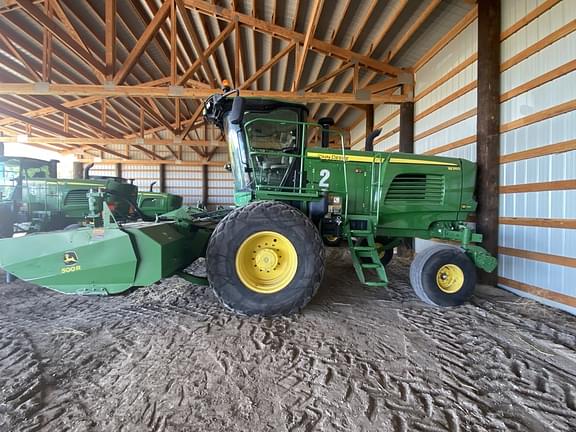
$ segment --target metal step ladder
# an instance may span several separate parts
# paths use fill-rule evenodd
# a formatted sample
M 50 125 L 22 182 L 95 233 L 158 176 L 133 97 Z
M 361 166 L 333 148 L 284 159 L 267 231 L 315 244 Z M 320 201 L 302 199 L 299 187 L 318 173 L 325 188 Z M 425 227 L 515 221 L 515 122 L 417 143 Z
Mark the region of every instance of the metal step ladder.
M 385 269 L 381 262 L 375 243 L 374 232 L 372 228 L 372 222 L 369 218 L 361 219 L 354 217 L 354 221 L 362 220 L 366 221 L 366 229 L 350 229 L 347 238 L 354 268 L 359 279 L 363 284 L 370 286 L 386 286 L 388 281 Z M 373 270 L 375 274 L 367 273 L 367 270 Z M 356 237 L 356 243 L 352 239 Z

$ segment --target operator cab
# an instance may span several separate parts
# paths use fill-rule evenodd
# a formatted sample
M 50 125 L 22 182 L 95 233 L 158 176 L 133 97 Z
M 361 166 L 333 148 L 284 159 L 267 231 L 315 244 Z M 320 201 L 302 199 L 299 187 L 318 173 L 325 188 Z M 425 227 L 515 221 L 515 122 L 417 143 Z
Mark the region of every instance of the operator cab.
M 237 96 L 233 99 L 225 98 L 233 91 L 223 95 L 214 95 L 206 101 L 204 114 L 207 120 L 215 124 L 222 130 L 229 145 L 230 169 L 234 174 L 236 192 L 244 192 L 251 193 L 257 189 L 273 190 L 279 192 L 292 192 L 301 185 L 301 162 L 304 150 L 305 136 L 304 124 L 308 115 L 308 109 L 302 105 L 268 100 L 244 98 Z
M 0 156 L 0 200 L 6 200 L 21 199 L 15 195 L 20 195 L 23 181 L 32 180 L 38 180 L 52 178 L 56 178 L 57 160 L 53 160 L 47 161 L 33 158 Z

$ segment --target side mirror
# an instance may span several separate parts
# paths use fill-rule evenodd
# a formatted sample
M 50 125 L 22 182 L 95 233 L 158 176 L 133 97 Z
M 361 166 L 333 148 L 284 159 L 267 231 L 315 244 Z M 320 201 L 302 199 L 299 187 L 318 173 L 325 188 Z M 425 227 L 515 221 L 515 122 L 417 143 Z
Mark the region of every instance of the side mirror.
M 232 168 L 230 163 L 226 163 L 224 166 L 224 169 L 230 172 L 232 172 Z
M 237 125 L 241 123 L 243 119 L 244 111 L 244 99 L 238 96 L 234 98 L 231 111 L 229 115 L 229 119 L 231 124 Z

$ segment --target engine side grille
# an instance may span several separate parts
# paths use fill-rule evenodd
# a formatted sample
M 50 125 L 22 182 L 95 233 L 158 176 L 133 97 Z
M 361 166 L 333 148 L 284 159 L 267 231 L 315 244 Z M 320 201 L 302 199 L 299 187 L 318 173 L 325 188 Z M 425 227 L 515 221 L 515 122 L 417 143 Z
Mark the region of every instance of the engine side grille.
M 77 206 L 82 205 L 88 207 L 88 199 L 87 195 L 89 192 L 89 190 L 76 189 L 69 191 L 64 200 L 64 205 L 75 205 Z
M 426 174 L 399 174 L 393 180 L 387 192 L 385 201 L 393 203 L 406 202 L 424 202 L 434 204 L 442 204 L 443 202 L 445 191 L 444 176 L 440 175 Z

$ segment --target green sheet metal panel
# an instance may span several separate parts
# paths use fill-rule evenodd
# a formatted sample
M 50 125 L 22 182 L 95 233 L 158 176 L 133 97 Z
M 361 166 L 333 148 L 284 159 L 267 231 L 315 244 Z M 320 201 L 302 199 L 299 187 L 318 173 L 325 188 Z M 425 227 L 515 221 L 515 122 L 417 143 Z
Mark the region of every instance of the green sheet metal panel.
M 119 229 L 102 229 L 82 228 L 75 230 L 33 234 L 17 238 L 0 240 L 0 267 L 26 281 L 52 289 L 62 293 L 97 294 L 111 294 L 124 291 L 132 286 L 136 269 L 136 257 L 129 236 Z

